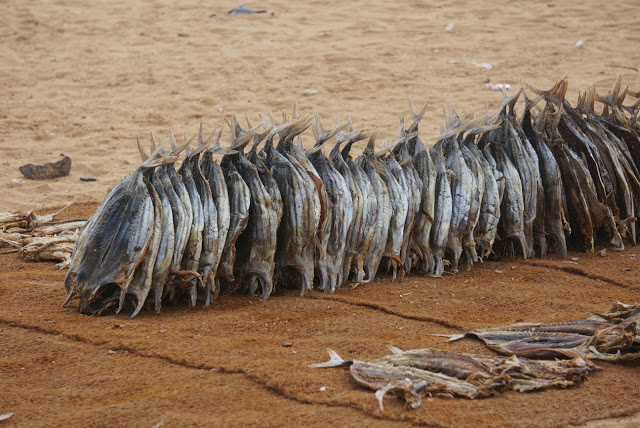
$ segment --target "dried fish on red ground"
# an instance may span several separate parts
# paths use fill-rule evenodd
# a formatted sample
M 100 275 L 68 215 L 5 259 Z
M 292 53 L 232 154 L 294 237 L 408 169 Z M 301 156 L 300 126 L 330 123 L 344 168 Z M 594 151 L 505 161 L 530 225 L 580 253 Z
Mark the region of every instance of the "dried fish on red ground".
M 476 337 L 483 341 L 488 347 L 504 354 L 543 359 L 552 358 L 573 358 L 578 357 L 614 361 L 640 358 L 640 337 L 637 326 L 640 315 L 640 308 L 639 304 L 627 305 L 619 302 L 614 304 L 608 313 L 578 320 L 554 323 L 521 323 L 500 327 L 480 329 L 457 335 L 441 335 L 449 337 L 449 341 L 461 339 L 465 337 Z
M 584 381 L 589 373 L 597 369 L 594 364 L 580 357 L 571 360 L 555 361 L 533 361 L 526 358 L 462 354 L 425 349 L 403 351 L 394 347 L 389 347 L 393 354 L 371 361 L 353 360 L 345 361 L 335 351 L 328 349 L 331 358 L 328 362 L 308 365 L 312 368 L 343 367 L 348 365 L 352 376 L 357 383 L 368 388 L 376 390 L 376 396 L 383 411 L 383 397 L 390 392 L 404 399 L 408 406 L 414 409 L 420 407 L 422 396 L 454 396 L 472 399 L 494 396 L 505 390 L 520 392 L 534 391 L 551 387 L 567 387 L 576 385 Z

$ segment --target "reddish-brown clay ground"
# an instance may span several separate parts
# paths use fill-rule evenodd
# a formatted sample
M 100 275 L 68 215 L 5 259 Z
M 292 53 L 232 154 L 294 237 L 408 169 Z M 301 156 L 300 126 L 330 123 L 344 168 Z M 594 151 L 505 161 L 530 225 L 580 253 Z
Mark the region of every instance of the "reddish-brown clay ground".
M 80 316 L 74 307 L 62 308 L 64 271 L 56 270 L 53 263 L 28 263 L 15 254 L 0 257 L 0 375 L 2 388 L 0 413 L 16 413 L 2 426 L 152 426 L 161 421 L 167 426 L 256 425 L 323 425 L 370 426 L 409 425 L 450 426 L 558 426 L 633 414 L 640 410 L 640 362 L 597 363 L 602 369 L 578 387 L 523 394 L 509 393 L 484 400 L 427 398 L 419 410 L 407 411 L 401 402 L 389 397 L 382 413 L 372 392 L 355 385 L 346 369 L 309 369 L 306 364 L 327 360 L 326 347 L 334 349 L 345 358 L 371 359 L 384 355 L 388 344 L 407 349 L 424 347 L 461 352 L 492 353 L 479 342 L 467 339 L 451 343 L 431 333 L 458 333 L 477 327 L 502 325 L 520 321 L 550 322 L 578 318 L 606 310 L 612 301 L 636 302 L 640 288 L 637 274 L 636 247 L 621 253 L 609 251 L 607 257 L 573 252 L 566 261 L 551 257 L 546 260 L 485 262 L 470 272 L 435 279 L 412 275 L 397 283 L 385 278 L 352 290 L 344 289 L 331 296 L 317 291 L 300 298 L 294 289 L 278 293 L 265 301 L 243 296 L 222 297 L 207 310 L 183 306 L 165 307 L 160 314 L 145 311 L 131 321 L 125 314 L 96 317 Z M 72 206 L 65 214 L 68 218 L 91 215 L 96 203 Z

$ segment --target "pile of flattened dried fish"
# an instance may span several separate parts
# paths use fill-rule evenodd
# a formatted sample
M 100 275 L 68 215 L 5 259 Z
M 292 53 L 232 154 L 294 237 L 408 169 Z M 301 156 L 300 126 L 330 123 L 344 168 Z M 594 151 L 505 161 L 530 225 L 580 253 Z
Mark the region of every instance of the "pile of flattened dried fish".
M 614 361 L 640 358 L 640 332 L 637 327 L 640 317 L 640 305 L 636 303 L 632 305 L 615 302 L 607 313 L 593 316 L 586 319 L 547 324 L 539 323 L 522 323 L 501 327 L 481 329 L 458 335 L 448 335 L 450 341 L 468 337 L 476 337 L 483 341 L 488 347 L 504 354 L 543 359 L 585 357 L 583 358 Z
M 455 396 L 473 399 L 494 396 L 506 390 L 521 392 L 533 391 L 553 387 L 567 387 L 579 384 L 586 379 L 588 373 L 596 370 L 596 366 L 579 356 L 571 360 L 549 361 L 535 361 L 524 358 L 451 353 L 425 349 L 403 351 L 394 347 L 389 347 L 393 354 L 369 362 L 357 360 L 344 361 L 335 351 L 329 349 L 331 358 L 328 362 L 310 365 L 311 368 L 349 366 L 351 375 L 359 385 L 376 390 L 376 394 L 381 410 L 383 410 L 383 399 L 386 393 L 390 392 L 404 399 L 409 407 L 414 409 L 421 406 L 421 396 Z
M 544 257 L 550 250 L 566 257 L 568 247 L 592 251 L 597 240 L 622 251 L 626 241 L 636 244 L 638 233 L 635 222 L 640 212 L 640 95 L 616 84 L 608 96 L 598 95 L 593 87 L 583 92 L 575 108 L 565 100 L 567 83 L 565 79 L 546 92 L 530 87 L 531 98 L 525 95 L 523 116 L 516 117 L 516 105 L 524 90 L 505 97 L 503 105 L 494 116 L 460 118 L 451 107 L 446 110 L 440 138 L 429 150 L 419 138 L 418 128 L 426 109 L 417 112 L 410 105 L 412 121 L 407 127 L 402 119 L 397 136 L 376 146 L 376 132 L 354 131 L 349 121 L 326 130 L 317 115 L 285 117 L 281 124 L 272 117 L 261 117 L 261 125 L 244 129 L 234 117 L 230 125 L 230 149 L 220 148 L 221 129 L 205 139 L 201 129 L 196 146 L 177 145 L 172 135 L 170 151 L 152 138 L 150 155 L 143 153 L 143 164 L 114 187 L 80 234 L 66 281 L 67 302 L 77 295 L 81 312 L 97 314 L 112 306 L 132 305 L 134 317 L 146 303 L 158 312 L 162 303 L 185 298 L 193 306 L 200 300 L 206 306 L 221 293 L 243 292 L 266 299 L 276 288 L 295 286 L 303 294 L 314 287 L 327 292 L 372 281 L 377 274 L 390 272 L 397 279 L 412 271 L 441 277 L 445 270 L 471 269 L 476 262 L 506 254 Z M 314 144 L 301 144 L 301 135 L 311 126 Z M 368 141 L 360 157 L 353 153 L 354 143 Z M 624 103 L 629 96 L 639 100 L 630 105 Z M 601 113 L 595 111 L 596 102 L 605 106 Z M 178 170 L 174 166 L 186 152 Z
M 86 220 L 54 221 L 54 217 L 67 207 L 55 213 L 41 216 L 31 212 L 17 214 L 5 213 L 0 213 L 0 248 L 9 246 L 9 250 L 0 250 L 2 254 L 14 252 L 20 252 L 24 259 L 34 261 L 49 260 L 58 261 L 57 267 L 61 269 L 68 267 L 79 231 L 83 228 Z

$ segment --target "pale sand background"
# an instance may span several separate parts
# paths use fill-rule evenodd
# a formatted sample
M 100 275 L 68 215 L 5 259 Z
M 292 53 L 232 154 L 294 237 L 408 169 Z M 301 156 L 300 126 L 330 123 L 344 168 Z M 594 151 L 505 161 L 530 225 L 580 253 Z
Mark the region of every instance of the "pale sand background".
M 421 131 L 424 142 L 434 143 L 445 103 L 450 101 L 461 114 L 500 106 L 501 93 L 484 90 L 485 79 L 518 85 L 521 78 L 544 88 L 566 75 L 570 81 L 570 99 L 575 99 L 578 89 L 595 83 L 600 91 L 607 91 L 618 74 L 632 87 L 640 88 L 639 72 L 630 69 L 640 67 L 640 2 L 565 1 L 561 2 L 520 1 L 504 3 L 487 1 L 419 2 L 305 2 L 281 1 L 250 3 L 249 7 L 267 10 L 266 14 L 233 17 L 226 14 L 237 2 L 157 1 L 153 2 L 73 1 L 20 1 L 3 2 L 0 15 L 0 185 L 4 188 L 0 210 L 23 210 L 70 202 L 102 200 L 108 189 L 139 164 L 135 136 L 147 138 L 150 130 L 166 139 L 170 127 L 178 135 L 194 135 L 201 118 L 209 131 L 223 123 L 232 113 L 257 119 L 257 113 L 289 111 L 296 101 L 303 112 L 319 112 L 328 126 L 349 113 L 356 128 L 377 126 L 389 137 L 395 132 L 400 114 L 407 114 L 409 97 L 417 106 L 429 100 L 430 106 Z M 49 181 L 22 181 L 18 167 L 26 163 L 55 160 L 61 152 L 74 159 L 70 177 Z M 88 173 L 98 177 L 98 183 L 81 183 L 79 177 Z M 300 95 L 306 87 L 320 91 L 310 98 Z M 475 66 L 471 62 L 492 64 L 491 72 Z M 444 31 L 448 23 L 455 23 L 452 32 Z M 577 40 L 584 40 L 584 47 L 576 47 Z

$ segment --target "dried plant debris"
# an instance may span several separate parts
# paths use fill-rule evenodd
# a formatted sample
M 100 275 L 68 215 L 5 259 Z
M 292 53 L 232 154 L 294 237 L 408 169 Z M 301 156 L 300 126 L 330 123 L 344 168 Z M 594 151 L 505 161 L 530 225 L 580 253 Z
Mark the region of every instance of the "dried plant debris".
M 70 260 L 76 240 L 81 230 L 86 225 L 86 220 L 80 220 L 58 221 L 54 220 L 55 216 L 68 207 L 67 206 L 55 213 L 40 216 L 31 211 L 19 214 L 0 213 L 0 254 L 15 252 L 20 252 L 23 258 L 30 261 L 55 261 L 59 262 L 56 266 L 61 269 L 69 267 Z
M 410 408 L 418 408 L 421 404 L 421 397 L 430 396 L 462 397 L 472 399 L 494 396 L 504 391 L 528 392 L 553 387 L 567 387 L 576 385 L 584 381 L 589 373 L 598 369 L 590 362 L 580 357 L 569 360 L 551 361 L 535 361 L 524 358 L 452 353 L 426 349 L 410 350 L 404 351 L 394 347 L 389 347 L 393 354 L 371 361 L 352 360 L 344 361 L 334 350 L 328 349 L 331 358 L 328 362 L 308 365 L 313 368 L 348 366 L 355 381 L 362 386 L 375 390 L 381 410 L 383 410 L 383 398 L 387 393 L 391 393 L 403 399 Z
M 376 130 L 354 130 L 349 117 L 326 130 L 317 114 L 298 115 L 297 106 L 290 117 L 260 116 L 260 125 L 244 129 L 235 117 L 230 119 L 229 149 L 221 148 L 222 128 L 205 138 L 201 127 L 196 144 L 177 145 L 172 134 L 169 152 L 151 137 L 151 154 L 143 154 L 143 164 L 113 189 L 80 235 L 66 283 L 70 298 L 80 296 L 82 311 L 98 314 L 111 307 L 133 306 L 135 315 L 146 303 L 157 312 L 163 303 L 187 300 L 191 306 L 200 301 L 206 307 L 221 294 L 240 292 L 265 299 L 278 290 L 293 288 L 305 294 L 314 288 L 328 292 L 369 282 L 386 273 L 399 280 L 412 271 L 436 277 L 472 268 L 476 263 L 505 256 L 544 257 L 552 251 L 565 258 L 569 248 L 593 252 L 597 243 L 618 250 L 637 242 L 636 220 L 640 212 L 640 101 L 624 101 L 640 96 L 617 82 L 608 95 L 598 94 L 593 87 L 581 93 L 576 107 L 565 100 L 568 83 L 564 79 L 547 91 L 530 86 L 503 96 L 503 103 L 495 114 L 459 116 L 451 105 L 445 111 L 439 139 L 428 151 L 418 131 L 427 107 L 418 112 L 410 104 L 411 124 L 400 120 L 400 128 L 393 140 L 379 139 Z M 38 216 L 0 217 L 2 232 L 19 234 L 39 221 Z M 362 153 L 354 153 L 354 143 L 367 141 Z M 519 100 L 524 100 L 523 116 L 516 115 Z M 305 145 L 302 136 L 312 130 L 312 141 Z
M 446 335 L 450 341 L 461 339 L 465 337 L 475 337 L 480 339 L 490 348 L 503 354 L 542 359 L 555 358 L 572 358 L 579 357 L 612 361 L 627 360 L 640 358 L 640 333 L 637 327 L 640 317 L 640 307 L 638 303 L 632 305 L 615 302 L 608 312 L 584 319 L 555 323 L 522 323 L 501 327 L 474 330 L 460 335 Z
M 68 176 L 70 172 L 72 162 L 70 157 L 65 155 L 61 155 L 61 158 L 56 161 L 37 164 L 27 164 L 20 167 L 19 170 L 27 179 L 40 180 L 50 179 Z

